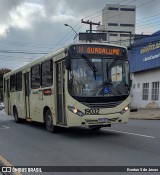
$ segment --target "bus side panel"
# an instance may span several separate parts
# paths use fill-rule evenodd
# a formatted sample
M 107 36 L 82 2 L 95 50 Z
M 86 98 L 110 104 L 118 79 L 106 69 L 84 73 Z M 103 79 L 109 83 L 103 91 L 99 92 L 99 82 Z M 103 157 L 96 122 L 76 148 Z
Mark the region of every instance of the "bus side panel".
M 23 103 L 23 92 L 21 91 L 17 92 L 12 92 L 11 91 L 10 96 L 11 101 L 10 99 L 11 106 L 10 104 L 11 107 L 9 113 L 13 115 L 13 107 L 16 107 L 18 113 L 18 117 L 21 118 L 25 118 L 24 101 Z
M 41 108 L 42 115 L 43 117 L 43 110 L 45 107 L 49 107 L 49 109 L 50 109 L 52 114 L 54 126 L 56 122 L 55 108 L 55 104 L 54 97 L 55 99 L 54 94 L 54 88 L 48 88 L 51 89 L 51 95 L 44 95 L 43 93 L 43 98 L 42 102 L 43 108 Z
M 17 105 L 16 102 L 16 92 L 10 92 L 10 106 L 11 106 L 10 110 L 10 114 L 13 115 L 13 107 Z
M 41 111 L 40 108 L 42 108 L 42 104 L 40 99 L 40 95 L 39 91 L 40 93 L 39 89 L 33 89 L 35 90 L 31 90 L 30 97 L 29 96 L 30 100 L 30 105 L 29 103 L 30 107 L 30 116 L 33 121 L 35 121 L 42 122 L 43 118 L 42 112 L 39 111 Z
M 43 116 L 43 112 L 45 107 L 50 109 L 52 113 L 53 117 L 55 112 L 54 109 L 55 111 L 54 102 L 54 95 L 52 87 L 47 89 L 51 89 L 52 93 L 51 95 L 44 95 L 43 92 L 45 90 L 40 89 L 34 90 L 31 91 L 30 98 L 30 115 L 32 120 L 34 121 L 41 122 L 43 123 L 44 121 Z
M 17 109 L 18 113 L 18 117 L 21 118 L 23 118 L 24 120 L 25 116 L 25 109 L 24 102 L 23 91 L 20 91 L 16 92 L 16 101 L 15 105 Z

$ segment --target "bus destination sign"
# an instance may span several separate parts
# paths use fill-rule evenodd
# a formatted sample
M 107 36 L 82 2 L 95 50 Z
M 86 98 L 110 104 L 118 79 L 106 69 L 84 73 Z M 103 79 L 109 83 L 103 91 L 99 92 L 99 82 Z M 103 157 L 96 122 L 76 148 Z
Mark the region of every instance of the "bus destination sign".
M 80 45 L 82 46 L 76 46 L 76 53 L 79 54 L 95 54 L 106 55 L 121 56 L 122 54 L 122 49 L 117 47 L 113 47 L 101 46 L 87 45 L 89 46 L 85 45 Z

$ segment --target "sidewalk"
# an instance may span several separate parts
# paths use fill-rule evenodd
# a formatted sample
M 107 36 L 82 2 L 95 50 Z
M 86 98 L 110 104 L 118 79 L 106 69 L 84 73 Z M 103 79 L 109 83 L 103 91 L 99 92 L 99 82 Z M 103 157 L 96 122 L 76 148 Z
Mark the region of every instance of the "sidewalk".
M 137 112 L 130 112 L 130 119 L 138 119 L 153 120 L 160 120 L 160 109 L 156 108 L 156 109 L 151 108 L 153 109 L 144 108 L 142 109 L 138 109 Z

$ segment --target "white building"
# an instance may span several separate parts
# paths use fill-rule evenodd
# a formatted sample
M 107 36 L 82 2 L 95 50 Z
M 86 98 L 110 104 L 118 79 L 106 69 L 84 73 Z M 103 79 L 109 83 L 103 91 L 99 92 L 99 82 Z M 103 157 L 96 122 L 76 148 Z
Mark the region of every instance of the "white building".
M 160 108 L 160 89 L 159 91 L 160 85 L 160 68 L 158 69 L 159 68 L 151 70 L 150 70 L 137 73 L 134 73 L 133 78 L 133 84 L 131 94 L 131 106 L 134 108 Z
M 160 31 L 159 31 L 145 38 L 136 41 L 132 46 L 132 48 L 129 54 L 130 69 L 132 73 L 132 81 L 131 102 L 131 106 L 134 108 L 160 108 Z
M 103 10 L 102 11 L 102 25 L 98 26 L 97 29 L 98 30 L 102 30 L 107 31 L 107 41 L 110 43 L 118 44 L 128 46 L 130 43 L 130 33 L 131 35 L 131 36 L 135 34 L 135 22 L 136 6 L 130 5 L 123 5 L 107 4 Z M 113 32 L 114 31 L 116 32 Z

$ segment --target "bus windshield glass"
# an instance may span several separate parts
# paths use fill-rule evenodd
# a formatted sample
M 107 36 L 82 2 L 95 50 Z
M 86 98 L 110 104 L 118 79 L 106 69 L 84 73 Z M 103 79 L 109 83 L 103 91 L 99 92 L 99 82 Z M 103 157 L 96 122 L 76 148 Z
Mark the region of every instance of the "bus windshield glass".
M 111 57 L 106 57 L 102 56 L 82 54 L 81 56 L 71 58 L 71 70 L 69 70 L 69 82 L 68 87 L 69 93 L 73 96 L 85 97 L 84 96 L 90 97 L 101 96 L 99 97 L 127 95 L 129 94 L 129 70 L 128 61 L 117 56 Z

